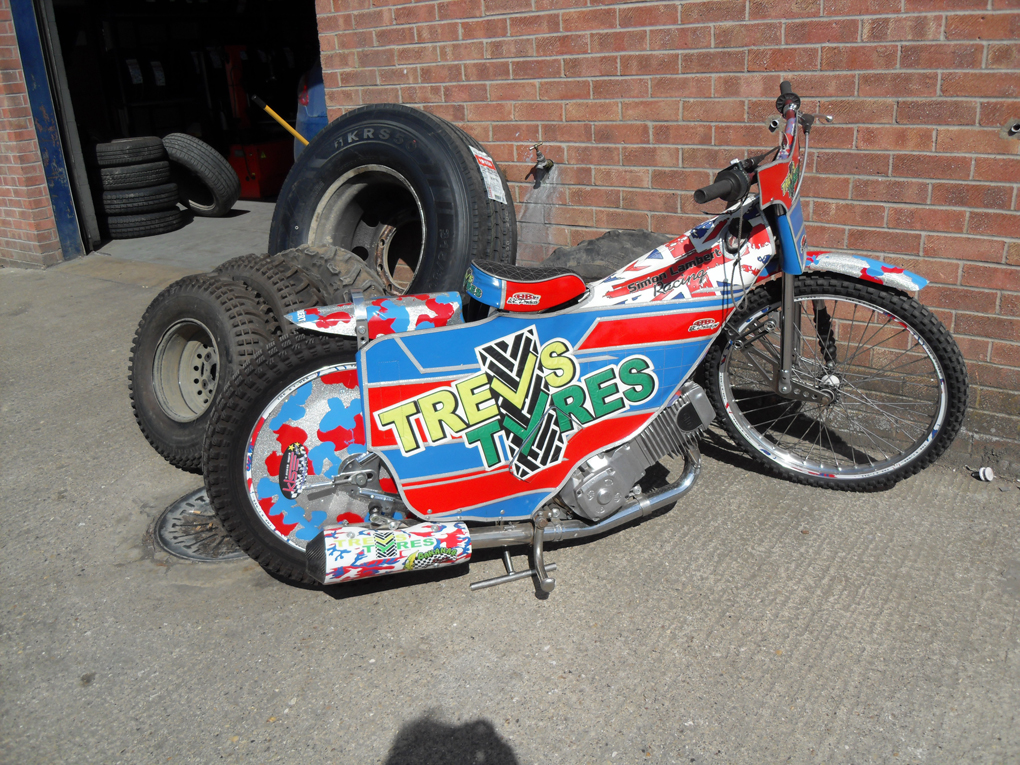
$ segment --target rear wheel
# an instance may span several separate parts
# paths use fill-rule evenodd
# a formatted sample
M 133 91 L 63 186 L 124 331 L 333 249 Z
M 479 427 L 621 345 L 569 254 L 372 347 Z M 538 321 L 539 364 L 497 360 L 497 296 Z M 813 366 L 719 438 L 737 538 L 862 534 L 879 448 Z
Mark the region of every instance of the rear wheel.
M 368 506 L 329 486 L 345 456 L 365 451 L 363 415 L 355 365 L 356 344 L 353 339 L 295 334 L 278 339 L 234 377 L 214 406 L 205 440 L 205 481 L 209 498 L 224 526 L 241 548 L 268 571 L 296 582 L 314 583 L 305 571 L 305 547 L 326 523 L 363 523 Z M 291 466 L 301 478 L 296 491 L 281 489 L 281 476 Z
M 774 392 L 771 380 L 779 359 L 780 301 L 776 289 L 755 290 L 729 320 L 729 331 L 706 357 L 708 390 L 724 428 L 751 456 L 774 471 L 796 482 L 844 490 L 869 490 L 887 487 L 926 468 L 946 450 L 960 429 L 966 408 L 968 391 L 966 367 L 955 341 L 935 316 L 915 300 L 859 282 L 823 276 L 810 276 L 797 279 L 794 298 L 799 311 L 793 373 L 794 381 L 828 392 L 832 401 L 821 403 L 789 399 Z

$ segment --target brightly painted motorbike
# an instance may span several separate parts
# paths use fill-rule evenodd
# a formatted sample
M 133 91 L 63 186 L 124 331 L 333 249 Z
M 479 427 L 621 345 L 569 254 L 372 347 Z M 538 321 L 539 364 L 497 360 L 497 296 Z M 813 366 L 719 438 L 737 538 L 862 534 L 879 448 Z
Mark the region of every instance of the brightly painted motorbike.
M 907 294 L 927 284 L 918 275 L 859 255 L 806 251 L 800 192 L 809 137 L 818 117 L 800 111 L 800 100 L 785 81 L 776 106 L 783 118 L 781 145 L 768 153 L 733 163 L 694 196 L 700 204 L 721 197 L 728 210 L 592 285 L 567 269 L 525 268 L 475 260 L 467 275 L 463 291 L 365 301 L 298 311 L 287 318 L 306 331 L 282 338 L 231 381 L 213 415 L 206 437 L 205 476 L 208 494 L 228 532 L 264 568 L 290 580 L 327 584 L 466 562 L 474 549 L 503 547 L 507 574 L 472 585 L 476 589 L 532 576 L 545 592 L 555 585 L 544 557 L 544 544 L 599 535 L 672 504 L 690 490 L 700 472 L 699 436 L 716 417 L 740 446 L 767 467 L 796 480 L 830 488 L 869 489 L 885 487 L 931 464 L 959 431 L 967 399 L 966 370 L 956 344 L 935 317 Z M 677 466 L 670 482 L 653 486 L 647 469 L 667 457 Z M 531 567 L 514 571 L 507 547 L 531 545 Z M 465 322 L 464 299 L 490 308 L 485 318 Z

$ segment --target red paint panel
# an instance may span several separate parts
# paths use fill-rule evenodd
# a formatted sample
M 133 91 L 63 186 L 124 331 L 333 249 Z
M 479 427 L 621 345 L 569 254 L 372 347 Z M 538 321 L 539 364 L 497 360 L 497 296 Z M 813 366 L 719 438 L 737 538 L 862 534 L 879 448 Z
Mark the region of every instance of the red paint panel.
M 551 278 L 540 282 L 528 283 L 505 281 L 505 292 L 504 309 L 513 312 L 533 312 L 555 307 L 584 294 L 586 288 L 583 280 L 578 275 L 568 274 Z
M 620 441 L 633 433 L 649 419 L 653 413 L 646 412 L 597 422 L 584 428 L 570 439 L 561 462 L 532 475 L 529 481 L 518 480 L 509 470 L 497 470 L 484 474 L 461 479 L 457 484 L 457 491 L 451 491 L 448 484 L 417 489 L 404 485 L 405 496 L 412 508 L 423 515 L 437 515 L 461 511 L 466 504 L 479 505 L 495 501 L 503 497 L 529 492 L 555 489 L 583 458 L 606 444 Z
M 707 336 L 715 332 L 728 315 L 730 309 L 711 309 L 700 312 L 681 314 L 669 314 L 651 317 L 641 317 L 613 320 L 599 320 L 589 335 L 579 346 L 578 350 L 585 350 L 620 346 L 670 342 Z M 699 326 L 693 327 L 697 322 Z
M 453 380 L 444 381 L 433 381 L 418 383 L 388 386 L 368 389 L 368 412 L 377 412 L 411 398 L 416 398 L 440 388 L 447 387 Z M 390 429 L 382 430 L 378 427 L 374 417 L 370 417 L 371 423 L 371 438 L 373 447 L 397 446 L 396 434 Z M 419 437 L 425 437 L 419 420 L 415 420 L 419 428 Z

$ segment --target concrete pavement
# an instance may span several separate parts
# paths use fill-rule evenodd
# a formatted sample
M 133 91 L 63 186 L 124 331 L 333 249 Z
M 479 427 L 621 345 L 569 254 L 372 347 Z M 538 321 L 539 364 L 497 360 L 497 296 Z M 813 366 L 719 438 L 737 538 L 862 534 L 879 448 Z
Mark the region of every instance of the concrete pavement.
M 801 487 L 760 474 L 717 435 L 706 443 L 702 481 L 674 510 L 590 543 L 555 548 L 557 589 L 543 600 L 526 581 L 471 594 L 467 584 L 502 572 L 499 558 L 487 550 L 467 567 L 392 577 L 327 590 L 301 589 L 276 581 L 251 562 L 200 564 L 170 558 L 152 548 L 150 527 L 163 508 L 201 483 L 198 477 L 172 469 L 151 450 L 133 422 L 127 392 L 127 357 L 136 322 L 159 289 L 181 275 L 210 265 L 94 255 L 41 272 L 0 268 L 0 565 L 0 761 L 24 763 L 508 763 L 1016 762 L 1020 757 L 1020 524 L 1017 483 L 979 483 L 964 472 L 939 465 L 887 492 L 857 496 Z

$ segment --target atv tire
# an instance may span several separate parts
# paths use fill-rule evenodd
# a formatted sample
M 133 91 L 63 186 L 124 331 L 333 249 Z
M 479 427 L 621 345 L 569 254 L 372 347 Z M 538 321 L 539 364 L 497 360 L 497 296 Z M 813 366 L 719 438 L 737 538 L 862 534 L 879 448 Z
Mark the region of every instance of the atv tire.
M 154 299 L 142 317 L 135 335 L 129 366 L 130 395 L 136 420 L 142 432 L 156 451 L 174 466 L 191 471 L 200 471 L 203 436 L 215 395 L 228 379 L 271 338 L 264 319 L 255 300 L 241 284 L 216 274 L 187 276 L 169 286 Z
M 645 230 L 610 230 L 597 239 L 584 241 L 572 247 L 562 247 L 555 250 L 541 265 L 545 266 L 568 267 L 589 283 L 600 280 L 629 264 L 659 246 L 675 238 L 671 235 L 653 233 Z
M 354 252 L 381 278 L 389 294 L 418 293 L 459 289 L 472 257 L 511 263 L 516 261 L 516 222 L 512 196 L 504 178 L 498 170 L 483 171 L 480 145 L 457 127 L 423 111 L 396 104 L 378 104 L 355 109 L 332 123 L 317 135 L 299 157 L 280 191 L 270 231 L 269 249 L 272 254 L 306 244 L 334 246 Z
M 326 305 L 351 303 L 351 290 L 359 289 L 365 298 L 386 297 L 386 288 L 382 281 L 367 265 L 364 261 L 352 252 L 331 246 L 304 245 L 278 253 L 278 257 L 300 269 L 318 289 Z
M 304 308 L 322 305 L 324 301 L 321 292 L 300 268 L 282 257 L 251 254 L 234 258 L 220 265 L 214 272 L 240 282 L 255 298 L 262 312 L 268 329 L 273 336 L 297 331 L 297 327 L 284 319 L 285 314 Z

